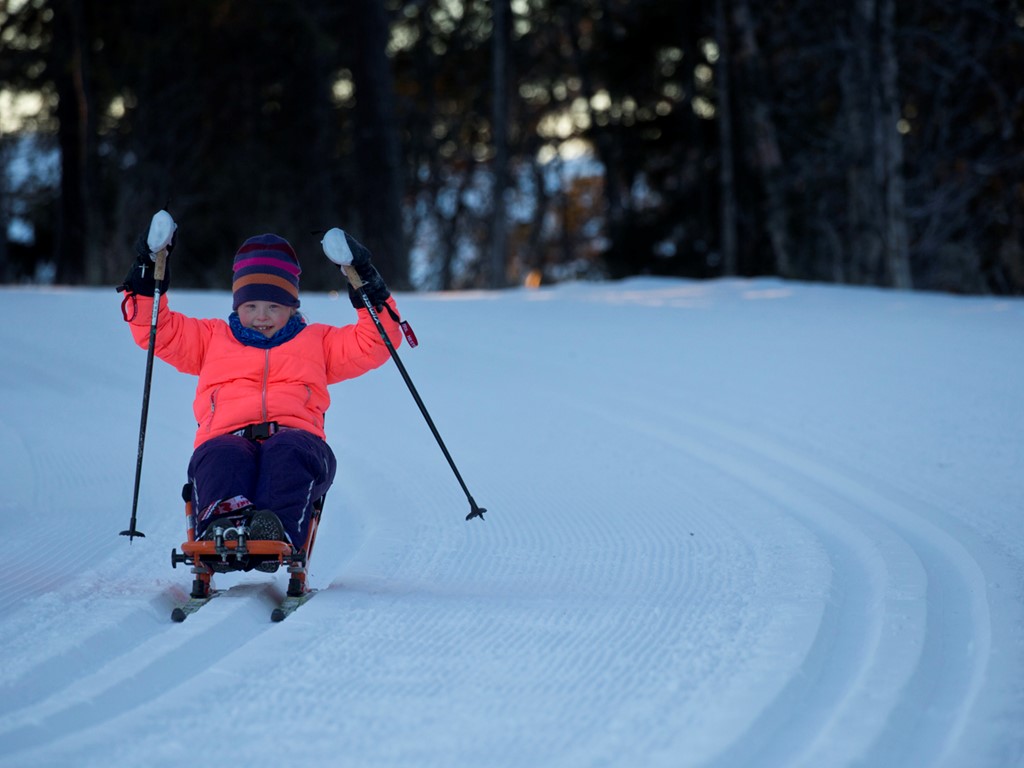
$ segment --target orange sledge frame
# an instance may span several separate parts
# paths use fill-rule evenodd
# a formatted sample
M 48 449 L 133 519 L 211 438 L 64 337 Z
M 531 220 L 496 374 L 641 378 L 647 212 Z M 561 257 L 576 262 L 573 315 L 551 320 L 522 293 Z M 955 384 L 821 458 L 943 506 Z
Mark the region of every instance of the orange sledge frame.
M 262 540 L 233 540 L 229 541 L 197 540 L 195 536 L 195 519 L 191 498 L 191 485 L 186 483 L 182 490 L 187 526 L 187 539 L 181 546 L 181 553 L 172 548 L 172 568 L 176 568 L 178 564 L 190 565 L 194 576 L 191 593 L 192 598 L 207 598 L 212 592 L 212 577 L 215 572 L 250 570 L 260 564 L 275 561 L 287 567 L 289 578 L 287 594 L 291 596 L 301 596 L 309 591 L 306 581 L 308 567 L 324 502 L 323 496 L 315 502 L 304 546 L 297 550 L 289 542 Z

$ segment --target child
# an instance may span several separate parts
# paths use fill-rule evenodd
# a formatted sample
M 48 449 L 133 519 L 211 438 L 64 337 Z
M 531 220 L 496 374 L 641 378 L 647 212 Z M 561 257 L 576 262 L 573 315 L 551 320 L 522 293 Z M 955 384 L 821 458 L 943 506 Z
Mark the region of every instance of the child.
M 357 323 L 340 327 L 308 323 L 298 311 L 300 265 L 291 244 L 275 234 L 264 234 L 246 239 L 234 257 L 233 311 L 227 320 L 197 319 L 169 310 L 166 295 L 170 269 L 162 282 L 154 354 L 180 371 L 199 376 L 193 409 L 198 426 L 188 473 L 196 519 L 196 538 L 212 538 L 216 527 L 230 528 L 244 521 L 249 527 L 249 539 L 285 540 L 303 550 L 314 503 L 327 492 L 335 476 L 337 460 L 325 441 L 324 416 L 331 402 L 327 386 L 362 374 L 383 364 L 390 354 L 360 297 L 349 287 L 350 298 L 358 313 Z M 120 289 L 127 293 L 121 307 L 137 344 L 148 349 L 155 283 L 152 257 L 144 234 L 136 246 L 138 255 Z M 368 250 L 346 233 L 354 266 L 374 307 L 387 307 L 379 316 L 395 348 L 401 341 L 394 299 L 373 264 Z

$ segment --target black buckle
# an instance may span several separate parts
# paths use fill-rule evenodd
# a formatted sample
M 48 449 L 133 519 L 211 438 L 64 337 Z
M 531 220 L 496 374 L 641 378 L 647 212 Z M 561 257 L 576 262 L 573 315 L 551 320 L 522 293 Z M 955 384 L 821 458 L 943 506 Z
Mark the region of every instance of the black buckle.
M 241 431 L 241 435 L 246 438 L 257 441 L 263 441 L 274 435 L 279 431 L 279 427 L 278 423 L 274 421 L 248 425 Z

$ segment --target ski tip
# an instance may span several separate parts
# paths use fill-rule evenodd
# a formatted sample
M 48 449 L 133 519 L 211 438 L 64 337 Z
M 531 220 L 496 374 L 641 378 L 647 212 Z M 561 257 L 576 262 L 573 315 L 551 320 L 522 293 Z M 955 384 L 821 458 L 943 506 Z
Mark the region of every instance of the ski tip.
M 179 607 L 175 607 L 171 613 L 171 618 L 173 622 L 180 623 L 186 619 L 187 615 L 183 609 Z
M 286 618 L 287 614 L 283 609 L 279 607 L 274 609 L 271 614 L 271 620 L 276 623 L 282 621 Z

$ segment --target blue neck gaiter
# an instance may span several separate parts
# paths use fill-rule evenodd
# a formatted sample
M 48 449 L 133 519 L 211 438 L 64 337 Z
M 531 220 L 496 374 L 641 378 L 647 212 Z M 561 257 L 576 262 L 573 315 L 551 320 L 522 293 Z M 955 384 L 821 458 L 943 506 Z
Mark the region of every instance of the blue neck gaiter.
M 286 325 L 269 338 L 254 329 L 243 327 L 237 312 L 232 312 L 228 319 L 231 330 L 236 340 L 245 345 L 265 349 L 275 347 L 288 341 L 294 337 L 306 327 L 306 322 L 300 313 L 293 314 Z

